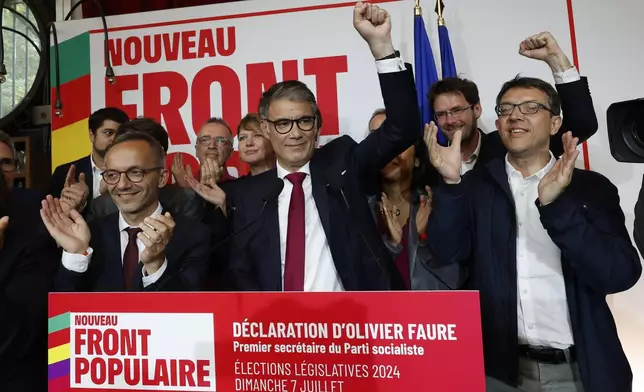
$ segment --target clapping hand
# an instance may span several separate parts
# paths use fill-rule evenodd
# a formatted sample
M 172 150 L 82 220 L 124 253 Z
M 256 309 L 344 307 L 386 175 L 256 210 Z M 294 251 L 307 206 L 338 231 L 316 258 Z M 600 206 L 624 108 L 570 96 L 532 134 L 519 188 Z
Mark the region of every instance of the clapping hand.
M 432 204 L 433 196 L 431 188 L 429 186 L 425 186 L 425 190 L 427 193 L 427 195 L 420 195 L 420 203 L 419 208 L 416 214 L 416 226 L 417 232 L 419 236 L 426 232 L 427 228 L 428 220 L 432 210 Z
M 189 188 L 189 184 L 185 181 L 185 177 L 187 172 L 192 172 L 190 165 L 184 166 L 183 164 L 182 153 L 176 153 L 173 158 L 172 169 L 172 173 L 176 184 L 183 188 Z
M 84 173 L 80 173 L 76 181 L 76 170 L 75 165 L 72 165 L 68 171 L 63 189 L 61 193 L 60 203 L 64 213 L 69 214 L 71 210 L 75 210 L 81 212 L 87 203 L 89 196 L 89 188 L 86 182 Z
M 572 133 L 569 131 L 562 136 L 564 151 L 562 157 L 558 159 L 552 168 L 540 181 L 538 187 L 538 193 L 539 203 L 544 206 L 554 201 L 564 190 L 570 184 L 574 170 L 576 160 L 579 153 L 577 146 L 579 139 L 572 137 Z
M 7 216 L 3 216 L 5 217 L 0 218 L 0 249 L 2 249 L 4 243 L 5 233 L 9 223 L 9 217 Z
M 220 178 L 224 168 L 219 168 L 215 162 L 208 159 L 202 166 L 201 181 L 197 181 L 194 177 L 191 172 L 186 173 L 185 180 L 196 193 L 205 200 L 221 209 L 225 216 L 227 214 L 226 205 L 226 194 L 217 184 L 217 180 Z
M 146 246 L 140 256 L 140 260 L 146 270 L 148 275 L 155 273 L 163 264 L 166 258 L 165 253 L 166 247 L 171 238 L 175 227 L 175 223 L 170 213 L 166 212 L 165 214 L 155 217 L 148 217 L 138 226 L 142 231 L 137 236 L 143 243 Z
M 353 23 L 355 28 L 363 39 L 368 43 L 374 58 L 379 59 L 395 53 L 391 38 L 391 21 L 389 13 L 376 5 L 364 2 L 359 2 L 355 5 L 354 12 Z
M 388 199 L 387 195 L 383 192 L 381 195 L 381 200 L 379 204 L 380 211 L 384 218 L 387 226 L 388 234 L 391 242 L 394 246 L 398 246 L 402 242 L 403 230 L 394 213 L 394 207 Z
M 425 125 L 424 140 L 427 146 L 431 163 L 441 175 L 446 183 L 451 184 L 455 184 L 460 182 L 462 161 L 461 152 L 461 146 L 462 130 L 457 130 L 449 147 L 444 147 L 439 144 L 437 139 L 438 129 L 434 122 Z
M 91 236 L 89 228 L 87 224 L 79 212 L 73 209 L 66 213 L 61 205 L 59 199 L 54 199 L 50 194 L 42 202 L 42 207 L 40 211 L 41 217 L 48 231 L 54 240 L 68 253 L 83 254 L 89 247 Z

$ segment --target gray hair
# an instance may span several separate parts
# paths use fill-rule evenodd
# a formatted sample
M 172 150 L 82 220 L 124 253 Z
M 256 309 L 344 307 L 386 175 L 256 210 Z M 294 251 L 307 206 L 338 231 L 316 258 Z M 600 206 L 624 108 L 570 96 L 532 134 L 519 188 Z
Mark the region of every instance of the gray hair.
M 267 118 L 270 105 L 273 102 L 280 99 L 284 99 L 296 102 L 307 102 L 311 104 L 313 116 L 314 115 L 318 117 L 318 127 L 321 127 L 321 114 L 318 107 L 315 96 L 309 88 L 302 82 L 294 80 L 290 80 L 274 84 L 268 90 L 263 93 L 259 103 L 259 113 L 263 120 Z
M 5 132 L 0 130 L 0 143 L 2 143 L 6 145 L 11 149 L 13 156 L 14 159 L 18 158 L 17 157 L 17 153 L 13 141 L 10 136 L 10 135 Z

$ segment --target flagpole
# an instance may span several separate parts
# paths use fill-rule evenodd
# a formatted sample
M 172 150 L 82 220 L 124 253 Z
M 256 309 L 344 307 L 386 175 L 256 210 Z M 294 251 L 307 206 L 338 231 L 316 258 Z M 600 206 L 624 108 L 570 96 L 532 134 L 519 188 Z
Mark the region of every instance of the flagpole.
M 443 16 L 443 9 L 444 5 L 441 0 L 437 0 L 437 2 L 436 11 L 438 15 L 438 21 L 437 19 L 438 26 L 444 26 L 445 24 Z
M 415 0 L 414 11 L 414 15 L 417 16 L 422 16 L 422 8 L 420 5 L 420 0 Z

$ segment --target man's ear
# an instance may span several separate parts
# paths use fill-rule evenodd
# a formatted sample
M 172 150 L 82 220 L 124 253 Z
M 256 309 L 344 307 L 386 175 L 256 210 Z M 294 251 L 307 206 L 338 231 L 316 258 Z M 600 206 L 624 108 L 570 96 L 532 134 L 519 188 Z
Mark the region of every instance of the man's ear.
M 260 130 L 262 134 L 265 138 L 270 140 L 270 132 L 269 125 L 267 121 L 262 119 L 260 123 Z
M 166 168 L 162 169 L 160 173 L 158 186 L 159 188 L 163 188 L 167 183 L 169 179 L 169 172 Z
M 95 135 L 93 131 L 91 130 L 89 130 L 89 139 L 92 145 L 94 144 Z
M 551 129 L 550 134 L 551 136 L 557 134 L 562 124 L 562 118 L 559 116 L 553 116 L 551 123 Z
M 473 111 L 477 120 L 481 117 L 482 113 L 482 105 L 481 107 L 480 103 L 475 103 L 477 104 L 473 105 Z

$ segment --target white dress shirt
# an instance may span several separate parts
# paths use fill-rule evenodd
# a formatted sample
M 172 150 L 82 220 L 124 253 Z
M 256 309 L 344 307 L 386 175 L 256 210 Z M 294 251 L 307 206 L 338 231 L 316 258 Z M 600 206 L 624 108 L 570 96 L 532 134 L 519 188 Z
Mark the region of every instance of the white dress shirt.
M 305 262 L 304 291 L 340 291 L 344 290 L 333 260 L 329 246 L 312 192 L 312 185 L 309 162 L 297 171 L 307 174 L 302 184 L 304 193 L 305 209 Z M 284 187 L 278 198 L 278 206 L 282 284 L 284 277 L 289 208 L 293 185 L 285 176 L 291 174 L 277 163 L 277 174 L 284 182 Z
M 515 201 L 517 229 L 516 248 L 518 293 L 517 298 L 518 334 L 520 344 L 528 344 L 532 346 L 543 346 L 564 349 L 574 344 L 561 261 L 561 251 L 553 242 L 542 225 L 539 212 L 535 204 L 538 197 L 538 183 L 552 168 L 556 161 L 552 155 L 548 164 L 538 172 L 525 178 L 509 162 L 506 155 L 506 170 L 511 191 Z
M 573 67 L 563 72 L 553 72 L 553 78 L 556 84 L 562 84 L 574 82 L 579 81 L 581 78 L 579 73 L 574 65 Z M 463 175 L 474 168 L 475 165 L 480 153 L 481 143 L 481 134 L 479 137 L 477 147 L 470 157 L 466 160 L 462 162 L 461 169 L 461 175 Z
M 92 170 L 92 181 L 93 179 L 92 188 L 92 192 L 93 199 L 97 198 L 100 194 L 100 190 L 101 176 L 102 171 L 94 162 L 92 154 L 90 154 L 90 158 Z
M 87 251 L 87 255 L 74 254 L 63 251 L 62 258 L 62 263 L 65 268 L 73 272 L 82 273 L 86 272 L 89 266 L 94 250 L 90 247 Z M 119 223 L 121 254 L 121 262 L 123 262 L 123 256 L 129 241 L 129 237 L 126 229 L 130 226 L 124 219 L 121 213 L 119 213 Z M 165 271 L 167 267 L 167 258 L 161 267 L 154 274 L 148 275 L 147 274 L 144 266 L 143 271 L 142 281 L 144 288 L 158 281 Z M 141 240 L 137 238 L 137 245 L 139 253 L 139 257 L 145 248 L 145 244 Z M 149 217 L 155 217 L 160 216 L 162 212 L 162 207 L 159 202 L 157 209 Z
M 467 160 L 462 161 L 461 168 L 461 175 L 463 175 L 474 168 L 477 160 L 480 153 L 481 145 L 482 138 L 481 131 L 477 129 L 477 132 L 479 132 L 477 146 L 474 151 Z

